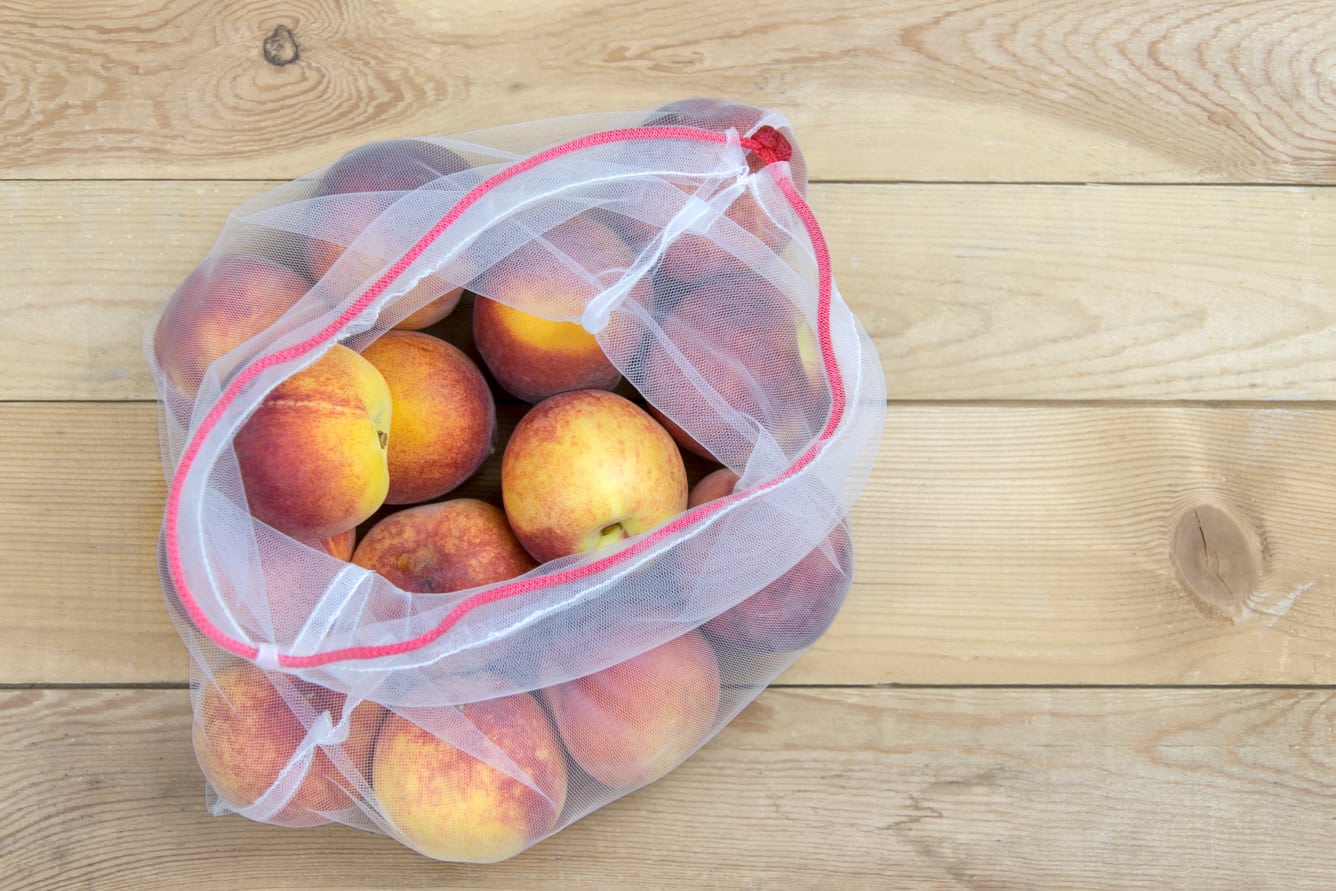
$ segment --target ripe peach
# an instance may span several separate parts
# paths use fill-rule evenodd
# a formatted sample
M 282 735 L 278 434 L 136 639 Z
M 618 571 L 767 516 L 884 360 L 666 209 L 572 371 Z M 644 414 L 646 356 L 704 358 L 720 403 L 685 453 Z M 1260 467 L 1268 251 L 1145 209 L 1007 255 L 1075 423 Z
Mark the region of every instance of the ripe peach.
M 727 468 L 720 468 L 704 476 L 690 489 L 688 497 L 688 509 L 693 508 L 702 504 L 733 494 L 737 482 L 739 478 L 738 474 Z
M 668 433 L 642 409 L 621 396 L 600 390 L 580 390 L 554 395 L 535 406 L 518 422 L 502 456 L 502 494 L 504 507 L 515 533 L 528 551 L 540 562 L 609 545 L 652 528 L 686 509 L 687 479 L 682 455 Z
M 643 785 L 667 773 L 694 751 L 713 728 L 721 695 L 719 666 L 714 651 L 702 635 L 695 630 L 619 664 L 541 691 L 570 755 L 593 779 L 619 790 Z
M 351 561 L 354 552 L 356 537 L 356 529 L 348 529 L 342 533 L 322 539 L 319 544 L 323 550 L 340 560 Z
M 655 110 L 647 120 L 645 126 L 685 126 L 722 132 L 731 128 L 743 136 L 751 134 L 760 123 L 764 113 L 760 108 L 717 98 L 699 97 L 671 102 Z M 807 172 L 804 158 L 797 145 L 791 145 L 792 155 L 789 162 L 793 178 L 800 191 L 805 193 L 807 184 Z M 749 160 L 749 166 L 754 172 L 762 166 L 759 159 L 753 156 Z
M 527 693 L 459 706 L 460 714 L 499 751 L 498 758 L 509 762 L 521 775 L 517 776 L 462 750 L 401 714 L 387 717 L 376 743 L 373 762 L 373 787 L 383 814 L 413 848 L 430 857 L 449 861 L 496 862 L 516 855 L 552 831 L 564 806 L 567 788 L 567 767 L 561 744 L 536 699 Z
M 645 397 L 658 406 L 689 400 L 699 407 L 689 422 L 678 404 L 675 411 L 692 430 L 666 425 L 684 449 L 729 464 L 745 461 L 750 445 L 751 422 L 742 430 L 711 408 L 694 381 L 677 363 L 684 360 L 711 389 L 737 412 L 765 428 L 781 447 L 791 452 L 803 447 L 820 429 L 830 401 L 814 335 L 802 315 L 775 285 L 756 275 L 718 277 L 688 291 L 662 322 L 663 331 L 680 352 L 681 360 L 663 349 L 651 349 L 647 358 Z
M 474 339 L 480 353 L 500 385 L 513 396 L 528 402 L 536 402 L 556 393 L 574 389 L 594 388 L 612 390 L 621 381 L 621 374 L 610 362 L 595 337 L 577 323 L 549 320 L 479 296 L 473 314 Z
M 378 197 L 358 202 L 345 202 L 337 204 L 338 230 L 362 232 L 402 193 L 428 185 L 441 177 L 467 169 L 468 163 L 453 151 L 424 140 L 397 139 L 377 142 L 360 147 L 343 156 L 324 173 L 312 197 L 318 199 L 347 194 L 380 193 Z M 446 318 L 459 301 L 463 288 L 436 276 L 428 276 L 403 298 L 424 304 L 397 324 L 396 328 L 418 330 Z M 314 236 L 306 240 L 305 259 L 308 272 L 313 280 L 320 280 L 346 251 L 346 245 Z M 377 244 L 374 239 L 359 245 L 359 267 L 367 277 L 397 256 L 388 244 Z M 312 226 L 320 225 L 317 215 L 334 213 L 332 202 L 316 201 L 312 204 Z
M 249 663 L 239 663 L 217 672 L 202 692 L 193 728 L 194 746 L 202 771 L 223 802 L 236 810 L 252 805 L 272 787 L 292 759 L 308 728 L 276 685 L 288 686 L 288 696 L 304 700 L 313 716 L 327 711 L 333 724 L 342 721 L 346 698 L 341 694 L 299 679 L 266 672 Z M 318 748 L 303 774 L 283 781 L 299 783 L 285 806 L 271 820 L 289 826 L 309 826 L 329 822 L 330 815 L 355 805 L 354 778 L 346 777 L 323 747 Z M 385 710 L 371 701 L 358 702 L 348 719 L 348 737 L 339 746 L 359 778 L 368 776 L 374 739 Z
M 495 449 L 496 411 L 493 396 L 480 370 L 461 350 L 439 338 L 420 332 L 390 331 L 365 348 L 362 354 L 385 378 L 394 408 L 394 435 L 388 447 L 389 487 L 386 504 L 416 504 L 443 495 L 469 478 Z
M 385 453 L 390 431 L 391 401 L 387 383 L 374 366 L 348 347 L 334 345 L 318 360 L 274 388 L 237 433 L 233 442 L 250 510 L 258 519 L 299 540 L 318 540 L 343 533 L 372 515 L 383 503 L 390 483 Z
M 838 613 L 852 580 L 852 548 L 847 526 L 842 523 L 837 525 L 823 543 L 800 560 L 788 571 L 756 593 L 707 622 L 702 628 L 711 638 L 732 649 L 750 653 L 778 653 L 795 652 L 811 645 L 825 632 Z M 724 467 L 702 478 L 690 491 L 689 506 L 694 507 L 733 493 L 738 475 Z
M 618 271 L 630 266 L 635 257 L 613 230 L 587 216 L 577 216 L 546 232 L 541 241 L 530 241 L 483 276 L 473 314 L 473 337 L 479 353 L 501 387 L 519 399 L 533 403 L 560 392 L 593 388 L 613 390 L 622 378 L 594 336 L 577 323 L 560 319 L 577 318 L 588 301 L 614 280 Z M 584 268 L 589 275 L 573 273 L 571 264 Z M 590 280 L 601 275 L 599 287 Z
M 747 265 L 719 244 L 737 238 L 736 226 L 775 252 L 781 251 L 792 237 L 780 219 L 774 218 L 751 191 L 744 191 L 724 209 L 722 217 L 703 233 L 689 231 L 681 234 L 668 246 L 658 268 L 660 273 L 679 283 L 700 284 L 719 274 L 745 271 Z M 741 137 L 748 135 L 758 127 L 764 114 L 763 109 L 718 99 L 698 98 L 673 102 L 657 109 L 646 121 L 645 126 L 682 126 L 719 132 L 735 129 Z M 634 250 L 641 250 L 658 232 L 660 227 L 624 213 L 615 228 L 624 235 Z M 791 146 L 793 153 L 789 161 L 790 175 L 801 194 L 806 191 L 806 165 L 796 146 Z M 677 188 L 708 201 L 712 196 L 700 193 L 699 183 L 682 181 Z M 749 169 L 755 174 L 763 166 L 761 160 L 753 154 L 748 156 Z M 700 147 L 684 142 L 682 151 L 699 151 Z M 659 215 L 675 211 L 675 207 L 656 209 Z
M 655 406 L 647 404 L 646 409 L 649 414 L 668 431 L 670 435 L 679 447 L 697 456 L 711 461 L 715 460 L 714 456 L 679 425 Z
M 208 367 L 218 358 L 270 327 L 308 291 L 309 283 L 295 272 L 258 256 L 242 253 L 229 253 L 210 259 L 195 269 L 173 295 L 155 329 L 154 344 L 155 355 L 164 372 L 181 393 L 193 398 Z
M 721 218 L 712 222 L 703 233 L 685 232 L 676 237 L 666 249 L 657 267 L 659 273 L 671 280 L 688 286 L 702 283 L 719 274 L 739 274 L 749 270 L 749 266 L 738 254 L 747 258 L 749 245 L 743 236 L 748 235 L 759 240 L 774 253 L 780 253 L 792 237 L 782 224 L 772 217 L 751 193 L 743 192 L 728 205 Z M 744 234 L 739 234 L 734 226 L 742 228 Z
M 853 562 L 852 547 L 847 527 L 842 524 L 836 526 L 826 540 L 785 573 L 755 594 L 716 616 L 702 627 L 712 639 L 736 650 L 754 653 L 785 653 L 799 651 L 811 645 L 824 634 L 837 615 L 852 582 Z
M 519 543 L 500 509 L 477 499 L 461 498 L 398 510 L 376 523 L 364 536 L 353 555 L 353 562 L 378 573 L 403 590 L 418 593 L 442 593 L 466 589 L 514 578 L 538 566 Z

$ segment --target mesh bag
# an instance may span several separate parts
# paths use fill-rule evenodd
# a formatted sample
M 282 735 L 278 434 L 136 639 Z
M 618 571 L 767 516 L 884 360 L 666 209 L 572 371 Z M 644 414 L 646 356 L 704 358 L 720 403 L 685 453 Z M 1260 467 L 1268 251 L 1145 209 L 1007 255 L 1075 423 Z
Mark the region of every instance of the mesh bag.
M 854 566 L 847 512 L 869 476 L 882 428 L 886 394 L 875 347 L 835 290 L 827 247 L 805 197 L 806 171 L 785 117 L 760 108 L 701 98 L 645 111 L 578 116 L 459 135 L 373 143 L 235 208 L 208 255 L 171 297 L 145 338 L 162 401 L 162 448 L 169 485 L 159 557 L 166 601 L 191 656 L 193 731 L 210 810 L 291 827 L 336 822 L 388 835 L 434 859 L 480 862 L 504 860 L 674 768 L 710 738 L 825 631 L 846 596 Z M 584 337 L 598 348 L 594 371 L 567 359 L 513 364 L 480 320 L 485 307 L 550 332 L 547 359 Z M 565 490 L 550 481 L 520 491 L 534 465 L 573 475 L 604 447 L 655 452 L 667 440 L 673 453 L 623 477 L 611 464 Z M 585 486 L 637 503 L 669 493 L 641 528 L 633 507 L 570 544 Z M 443 476 L 395 470 L 395 460 L 417 436 L 424 461 L 469 451 Z M 404 395 L 404 376 L 439 359 L 448 370 L 425 375 L 437 396 Z M 585 428 L 561 407 L 600 405 Z M 394 523 L 426 541 L 395 550 Z M 476 481 L 501 465 L 500 499 Z M 702 479 L 687 507 L 687 471 Z M 521 429 L 538 458 L 523 464 Z M 437 359 L 405 358 L 411 343 Z

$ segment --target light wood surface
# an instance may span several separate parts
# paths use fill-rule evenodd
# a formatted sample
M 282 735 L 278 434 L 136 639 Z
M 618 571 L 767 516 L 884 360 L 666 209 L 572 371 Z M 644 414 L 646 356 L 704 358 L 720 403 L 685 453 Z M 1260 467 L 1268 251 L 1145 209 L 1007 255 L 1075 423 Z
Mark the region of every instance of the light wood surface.
M 815 183 L 810 197 L 831 243 L 839 288 L 877 344 L 893 400 L 1136 399 L 1328 399 L 1336 397 L 1336 267 L 1312 258 L 1336 255 L 1336 190 L 1313 188 L 840 184 Z M 0 399 L 153 399 L 156 395 L 140 346 L 145 322 L 211 246 L 231 207 L 277 185 L 271 182 L 0 182 L 0 205 L 11 208 L 8 220 L 0 218 L 0 267 L 26 273 L 0 281 L 0 321 L 17 339 L 0 357 Z
M 814 176 L 845 180 L 1236 182 L 1331 182 L 1335 176 L 1328 49 L 1336 24 L 1322 2 L 1180 4 L 1167 0 L 1100 0 L 1075 7 L 1024 0 L 926 0 L 889 4 L 779 0 L 760 7 L 715 0 L 645 7 L 604 0 L 505 0 L 480 11 L 419 0 L 337 7 L 303 1 L 279 7 L 236 1 L 138 0 L 113 7 L 21 0 L 0 13 L 7 47 L 3 80 L 26 85 L 0 106 L 9 168 L 24 178 L 290 178 L 313 168 L 312 161 L 391 134 L 449 133 L 587 111 L 646 107 L 687 95 L 723 95 L 784 110 L 802 125 Z
M 800 684 L 1336 684 L 1336 565 L 1331 558 L 1336 500 L 1336 414 L 1324 408 L 1085 405 L 918 405 L 892 404 L 879 463 L 852 515 L 858 570 L 847 604 L 829 633 L 780 680 Z M 185 683 L 187 662 L 163 607 L 155 556 L 165 488 L 157 449 L 156 407 L 149 403 L 0 403 L 0 459 L 25 472 L 0 478 L 0 536 L 24 543 L 0 569 L 0 673 L 15 683 Z M 494 456 L 461 494 L 499 500 L 499 456 Z M 1231 558 L 1240 566 L 1224 587 L 1215 572 Z M 1223 528 L 1213 518 L 1223 514 L 1237 525 Z
M 1324 3 L 996 2 L 669 4 L 512 0 L 480 8 L 413 0 L 368 4 L 208 2 L 18 3 L 0 11 L 0 487 L 0 889 L 553 887 L 1148 888 L 1331 888 L 1336 674 L 1336 231 L 1336 19 Z M 670 776 L 601 810 L 512 861 L 489 867 L 437 864 L 382 838 L 346 829 L 286 830 L 208 815 L 190 743 L 186 653 L 165 611 L 155 565 L 164 488 L 153 383 L 142 357 L 142 332 L 239 202 L 374 138 L 459 131 L 572 113 L 640 108 L 692 95 L 721 95 L 781 110 L 793 120 L 814 180 L 810 197 L 832 246 L 839 289 L 877 343 L 891 399 L 878 465 L 852 516 L 858 568 L 850 599 L 830 632 L 705 748 Z M 472 495 L 495 497 L 495 461 L 470 484 Z
M 1336 704 L 1330 690 L 1112 690 L 862 689 L 842 687 L 770 689 L 673 775 L 604 808 L 502 867 L 430 863 L 386 838 L 342 827 L 279 831 L 233 817 L 211 819 L 197 804 L 202 788 L 187 738 L 175 730 L 190 718 L 184 690 L 20 690 L 0 694 L 0 752 L 15 761 L 0 777 L 10 803 L 4 891 L 41 887 L 265 889 L 696 887 L 1011 888 L 1328 887 L 1336 856 L 1329 842 Z

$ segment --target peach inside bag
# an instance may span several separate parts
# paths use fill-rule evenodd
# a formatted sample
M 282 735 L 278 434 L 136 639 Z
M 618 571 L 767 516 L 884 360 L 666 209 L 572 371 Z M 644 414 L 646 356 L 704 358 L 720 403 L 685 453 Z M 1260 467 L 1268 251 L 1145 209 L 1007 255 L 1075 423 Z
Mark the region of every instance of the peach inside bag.
M 437 859 L 487 862 L 511 857 L 593 810 L 669 772 L 702 745 L 821 635 L 845 599 L 854 569 L 847 514 L 871 470 L 884 421 L 885 388 L 874 346 L 838 294 L 818 224 L 805 203 L 806 171 L 793 131 L 781 114 L 718 100 L 689 100 L 656 109 L 544 121 L 457 136 L 376 143 L 236 208 L 210 253 L 170 300 L 145 345 L 163 400 L 163 457 L 170 484 L 160 562 L 167 601 L 192 658 L 196 750 L 209 783 L 209 808 L 284 826 L 336 822 L 382 833 Z M 373 454 L 380 390 L 352 371 L 347 385 L 321 384 L 315 420 L 274 420 L 269 440 L 253 434 L 275 400 L 340 349 L 359 354 L 391 332 L 445 325 L 467 292 L 474 303 L 568 326 L 592 339 L 616 373 L 591 388 L 617 387 L 684 457 L 728 471 L 733 488 L 604 548 L 560 556 L 531 544 L 515 578 L 451 591 L 407 590 L 324 542 L 340 530 L 296 519 L 292 498 L 265 515 L 249 462 L 283 453 L 284 423 L 329 430 L 330 442 L 353 441 L 340 425 L 355 414 L 364 452 Z M 563 369 L 510 375 L 494 357 L 493 399 L 524 399 Z M 312 448 L 281 465 L 275 482 L 324 467 Z M 361 472 L 341 454 L 323 487 Z M 283 402 L 289 412 L 313 410 L 301 392 Z

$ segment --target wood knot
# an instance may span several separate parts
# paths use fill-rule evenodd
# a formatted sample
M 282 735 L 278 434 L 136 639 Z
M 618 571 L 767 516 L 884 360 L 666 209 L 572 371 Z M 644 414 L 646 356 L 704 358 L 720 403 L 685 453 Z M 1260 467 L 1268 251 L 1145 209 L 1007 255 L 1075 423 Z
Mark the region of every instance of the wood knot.
M 267 62 L 277 67 L 282 67 L 297 61 L 300 57 L 300 50 L 293 33 L 289 28 L 283 25 L 279 25 L 264 39 L 262 47 L 264 56 Z
M 1202 610 L 1210 616 L 1237 622 L 1249 613 L 1252 599 L 1260 584 L 1263 560 L 1261 539 L 1253 529 L 1222 506 L 1210 503 L 1200 503 L 1183 510 L 1174 525 L 1171 546 L 1171 558 L 1183 586 Z

